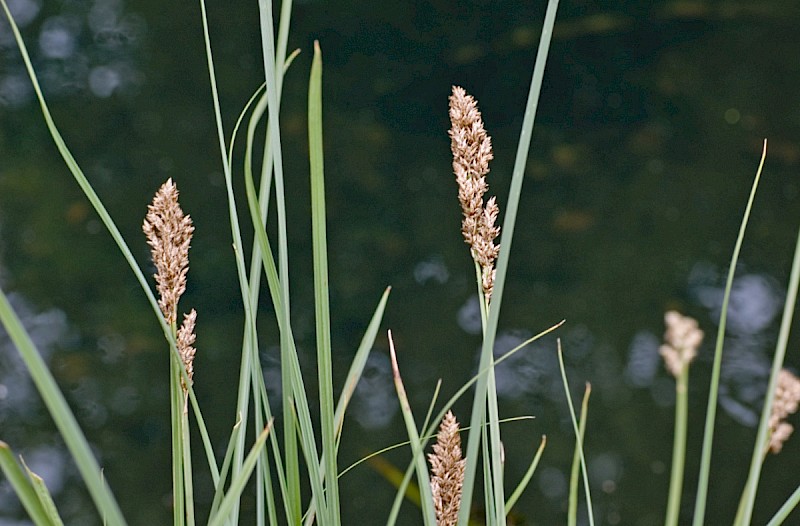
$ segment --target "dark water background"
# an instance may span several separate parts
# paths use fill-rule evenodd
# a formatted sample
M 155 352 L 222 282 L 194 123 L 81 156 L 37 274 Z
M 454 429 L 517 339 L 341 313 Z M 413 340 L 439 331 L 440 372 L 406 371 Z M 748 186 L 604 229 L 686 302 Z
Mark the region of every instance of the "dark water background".
M 498 338 L 499 351 L 558 321 L 575 396 L 587 380 L 593 385 L 586 449 L 598 523 L 651 526 L 663 522 L 671 455 L 674 384 L 657 357 L 665 310 L 673 307 L 696 317 L 708 336 L 692 375 L 685 510 L 692 509 L 712 348 L 725 272 L 764 137 L 771 141 L 766 171 L 744 247 L 730 314 L 707 524 L 730 524 L 744 479 L 774 343 L 800 213 L 800 60 L 800 13 L 795 2 L 620 2 L 612 6 L 563 1 L 553 42 L 526 176 Z M 423 415 L 438 377 L 448 397 L 474 372 L 479 344 L 471 260 L 459 234 L 459 211 L 449 157 L 447 98 L 451 84 L 460 84 L 477 97 L 496 149 L 489 186 L 504 205 L 545 2 L 306 2 L 296 3 L 289 48 L 303 51 L 286 76 L 282 114 L 289 206 L 294 328 L 306 373 L 313 375 L 314 352 L 305 102 L 312 41 L 319 38 L 323 49 L 326 164 L 335 375 L 339 383 L 384 286 L 394 286 L 384 325 L 393 329 L 414 410 Z M 197 4 L 190 2 L 100 0 L 12 1 L 55 117 L 70 147 L 143 266 L 150 257 L 139 225 L 157 186 L 172 176 L 196 225 L 187 293 L 182 305 L 199 310 L 196 389 L 216 444 L 223 444 L 233 420 L 242 320 Z M 51 143 L 6 24 L 0 25 L 0 280 L 30 329 L 99 455 L 131 524 L 169 524 L 170 478 L 167 355 L 161 332 L 132 275 Z M 498 368 L 502 416 L 533 414 L 537 419 L 504 427 L 507 485 L 514 487 L 544 433 L 549 448 L 518 511 L 525 524 L 562 524 L 573 442 L 552 337 Z M 0 357 L 0 436 L 49 482 L 67 524 L 97 524 L 90 503 L 13 346 L 2 335 Z M 262 78 L 256 3 L 235 1 L 208 5 L 226 129 Z M 389 373 L 385 339 L 380 337 L 346 424 L 340 459 L 342 466 L 405 437 Z M 395 491 L 376 471 L 362 466 L 342 479 L 344 524 L 382 524 Z M 795 438 L 765 465 L 753 524 L 764 524 L 797 486 L 800 440 Z M 277 335 L 265 301 L 262 356 L 268 381 L 277 394 Z M 0 480 L 0 525 L 15 525 L 23 513 L 7 484 Z M 212 489 L 198 466 L 198 500 L 207 505 Z M 419 514 L 409 504 L 401 524 L 419 524 Z M 405 466 L 407 451 L 387 454 L 388 461 Z M 786 365 L 800 365 L 792 338 Z M 465 420 L 470 406 L 462 402 L 455 410 Z

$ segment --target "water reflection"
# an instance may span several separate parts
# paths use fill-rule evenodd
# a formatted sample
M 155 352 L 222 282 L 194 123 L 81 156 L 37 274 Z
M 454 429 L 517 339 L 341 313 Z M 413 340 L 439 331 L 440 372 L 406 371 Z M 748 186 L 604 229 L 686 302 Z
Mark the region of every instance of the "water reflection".
M 18 423 L 23 422 L 32 427 L 40 425 L 43 412 L 41 399 L 17 349 L 4 329 L 0 326 L 0 426 L 4 431 L 2 439 L 10 444 L 16 454 L 22 455 L 28 467 L 47 481 L 47 486 L 54 496 L 61 493 L 68 475 L 66 471 L 67 453 L 63 448 L 50 444 L 39 434 L 39 443 L 32 440 Z M 47 361 L 52 355 L 57 344 L 67 341 L 71 332 L 64 311 L 53 309 L 37 312 L 25 298 L 12 292 L 8 299 L 42 357 Z M 13 516 L 21 512 L 19 502 L 8 481 L 4 479 L 0 482 L 0 510 Z M 0 524 L 15 524 L 0 518 Z
M 783 295 L 775 280 L 769 276 L 761 274 L 745 274 L 735 278 L 731 290 L 727 314 L 727 332 L 731 335 L 737 337 L 757 336 L 771 325 L 783 304 Z M 722 280 L 720 273 L 711 265 L 702 262 L 695 265 L 689 277 L 689 291 L 697 302 L 709 310 L 713 320 L 720 319 L 724 291 L 724 287 L 719 284 Z
M 9 420 L 22 421 L 30 421 L 38 412 L 41 406 L 40 399 L 17 349 L 4 329 L 0 327 L 0 402 L 0 426 Z M 51 356 L 57 343 L 62 343 L 69 338 L 70 331 L 65 314 L 61 310 L 55 309 L 38 312 L 19 294 L 11 293 L 8 300 L 45 361 Z M 12 436 L 5 435 L 4 439 L 13 443 Z M 15 425 L 9 429 L 16 429 Z
M 495 371 L 498 395 L 505 398 L 516 399 L 532 396 L 551 398 L 562 392 L 560 385 L 558 363 L 555 351 L 555 344 L 551 339 L 546 342 L 538 341 L 530 344 L 496 366 Z M 532 336 L 530 332 L 522 330 L 512 330 L 499 332 L 496 338 L 494 353 L 496 358 L 517 347 Z
M 625 377 L 629 384 L 637 388 L 643 388 L 652 385 L 654 379 L 661 365 L 661 359 L 658 353 L 659 347 L 661 344 L 661 339 L 651 332 L 647 330 L 639 330 L 633 337 L 628 350 L 628 360 L 625 371 Z
M 421 285 L 431 282 L 442 284 L 446 283 L 449 278 L 449 272 L 446 266 L 440 257 L 433 257 L 420 262 L 414 268 L 414 280 Z
M 782 292 L 773 278 L 763 274 L 747 273 L 735 278 L 732 286 L 727 314 L 725 345 L 721 370 L 719 398 L 721 407 L 733 418 L 744 425 L 753 426 L 758 423 L 771 366 L 774 340 L 773 327 L 784 299 Z M 724 289 L 721 273 L 708 264 L 698 263 L 690 275 L 690 292 L 700 304 L 709 310 L 710 317 L 715 320 L 720 319 Z
M 392 378 L 391 364 L 387 355 L 382 353 L 370 353 L 360 381 L 356 389 L 351 412 L 355 419 L 364 429 L 371 430 L 384 428 L 390 424 L 398 410 L 399 406 Z
M 77 37 L 80 30 L 80 21 L 74 17 L 53 16 L 49 18 L 42 24 L 42 28 L 39 37 L 39 48 L 44 58 L 53 59 L 66 59 L 71 57 L 75 50 Z
M 775 336 L 774 328 L 784 297 L 775 279 L 765 274 L 746 273 L 734 279 L 727 314 L 726 334 L 720 374 L 719 403 L 728 415 L 744 426 L 754 426 L 758 423 L 770 372 Z M 661 361 L 657 351 L 662 339 L 646 329 L 635 334 L 629 346 L 625 377 L 632 386 L 638 388 L 650 388 L 654 401 L 660 405 L 674 404 L 674 386 L 672 380 L 660 374 Z M 695 302 L 708 311 L 708 317 L 713 320 L 720 320 L 724 289 L 725 275 L 710 263 L 700 262 L 693 267 L 688 280 L 688 293 Z M 714 331 L 707 330 L 701 358 L 706 361 L 712 360 L 716 335 Z
M 123 0 L 96 0 L 86 11 L 76 10 L 74 4 L 64 5 L 62 13 L 42 20 L 36 40 L 37 45 L 33 45 L 30 36 L 25 32 L 32 60 L 43 89 L 50 96 L 86 92 L 105 99 L 117 91 L 126 92 L 137 89 L 143 83 L 143 75 L 137 63 L 137 53 L 146 30 L 144 19 L 139 15 L 127 12 Z M 9 25 L 4 18 L 0 23 L 0 53 L 6 66 L 0 73 L 0 106 L 19 107 L 29 102 L 34 97 Z M 14 0 L 9 2 L 9 7 L 19 27 L 23 30 L 37 19 L 42 5 L 34 0 Z M 88 33 L 91 43 L 84 42 Z
M 460 328 L 469 334 L 476 335 L 482 333 L 482 324 L 479 299 L 478 295 L 474 295 L 469 297 L 459 309 L 457 313 L 457 322 Z

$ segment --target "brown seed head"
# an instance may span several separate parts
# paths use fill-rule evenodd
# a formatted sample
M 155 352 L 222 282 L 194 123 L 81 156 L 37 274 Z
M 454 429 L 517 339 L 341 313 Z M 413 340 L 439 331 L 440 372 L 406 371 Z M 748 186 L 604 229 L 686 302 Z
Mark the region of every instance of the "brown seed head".
M 177 304 L 186 287 L 186 276 L 188 269 L 188 252 L 194 228 L 190 216 L 184 214 L 178 202 L 178 191 L 171 178 L 160 187 L 148 209 L 143 225 L 143 230 L 151 249 L 153 262 L 156 268 L 155 277 L 160 298 L 159 305 L 168 324 L 175 323 L 177 318 Z
M 684 366 L 689 364 L 696 356 L 704 335 L 703 331 L 699 329 L 697 321 L 692 318 L 684 316 L 675 311 L 668 311 L 665 315 L 665 324 L 667 328 L 664 338 L 666 342 L 660 347 L 659 351 L 665 362 L 665 366 L 671 374 L 677 378 L 680 374 Z
M 464 89 L 454 85 L 450 99 L 450 111 L 451 128 L 449 132 L 453 157 L 453 169 L 459 189 L 458 194 L 463 214 L 462 233 L 466 243 L 470 245 L 473 258 L 482 268 L 482 283 L 487 303 L 491 296 L 494 280 L 494 264 L 499 252 L 499 246 L 494 243 L 501 229 L 495 225 L 499 210 L 494 196 L 484 205 L 483 196 L 489 188 L 485 178 L 489 171 L 489 161 L 493 159 L 491 139 L 485 131 L 481 115 L 474 98 L 466 93 Z
M 779 374 L 769 422 L 770 434 L 769 451 L 776 454 L 780 452 L 785 442 L 793 432 L 793 426 L 786 421 L 787 417 L 797 412 L 800 401 L 800 379 L 786 369 L 782 369 Z
M 193 346 L 197 337 L 194 332 L 195 328 L 197 312 L 193 308 L 189 314 L 184 315 L 184 320 L 177 332 L 177 338 L 176 342 L 178 351 L 181 357 L 189 379 L 191 382 L 193 379 L 193 363 L 196 352 L 196 348 Z M 182 377 L 181 381 L 184 391 L 187 391 L 187 387 Z
M 441 423 L 436 442 L 433 447 L 433 453 L 428 455 L 432 473 L 431 486 L 437 520 L 437 526 L 453 526 L 457 524 L 461 498 L 464 475 L 465 461 L 462 457 L 459 432 L 459 425 L 452 412 L 448 411 Z

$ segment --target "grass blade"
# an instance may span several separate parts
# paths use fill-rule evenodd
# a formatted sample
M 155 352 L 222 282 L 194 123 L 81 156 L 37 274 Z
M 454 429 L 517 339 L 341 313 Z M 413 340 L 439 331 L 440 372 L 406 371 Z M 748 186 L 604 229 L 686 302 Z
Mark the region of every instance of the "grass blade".
M 5 442 L 0 441 L 0 467 L 29 516 L 33 523 L 39 525 L 46 525 L 51 524 L 50 520 L 30 480 L 21 469 L 9 447 Z
M 326 524 L 340 524 L 338 477 L 334 416 L 334 398 L 332 382 L 331 342 L 327 248 L 322 118 L 322 57 L 319 43 L 315 41 L 308 96 L 308 123 L 311 190 L 311 207 L 315 308 L 317 347 L 317 357 L 323 466 L 326 477 L 326 491 L 328 514 Z
M 101 471 L 86 439 L 64 397 L 26 330 L 12 308 L 5 293 L 0 289 L 0 320 L 17 348 L 47 408 L 76 463 L 79 471 L 98 510 L 108 525 L 114 526 L 126 524 L 115 498 L 100 475 Z
M 38 475 L 29 469 L 23 459 L 21 461 L 28 476 L 32 483 L 34 491 L 44 510 L 51 525 L 56 526 L 63 526 L 63 522 L 60 517 L 51 495 L 42 478 Z
M 387 287 L 382 296 L 353 359 L 337 404 L 334 418 L 337 437 L 337 448 L 344 420 L 344 415 L 358 383 L 360 379 L 368 357 L 373 346 L 380 326 L 391 289 L 391 287 Z
M 593 508 L 592 503 L 586 464 L 583 446 L 583 436 L 581 432 L 577 421 L 563 360 L 563 354 L 560 339 L 557 339 L 559 364 L 562 380 L 564 387 L 573 427 L 576 437 L 576 446 L 580 459 L 581 468 L 582 472 L 590 526 L 594 526 Z
M 225 493 L 224 489 L 230 469 L 233 455 L 241 428 L 241 419 L 239 419 L 232 429 L 222 466 L 219 479 L 215 483 L 215 492 L 211 507 L 210 516 L 215 516 Z
M 179 368 L 183 367 L 175 356 L 171 354 L 170 365 L 170 404 L 172 457 L 173 505 L 173 526 L 184 526 L 186 517 L 186 508 L 183 463 L 184 465 L 184 453 L 182 407 L 182 400 Z
M 796 507 L 800 501 L 800 485 L 798 487 L 770 521 L 766 526 L 778 526 L 782 524 L 788 516 Z
M 750 524 L 755 498 L 768 440 L 769 422 L 778 381 L 778 375 L 782 369 L 790 332 L 800 281 L 800 233 L 799 231 L 789 282 L 779 334 L 764 406 L 754 448 L 748 477 L 743 497 L 745 505 L 743 514 L 741 518 L 741 524 Z
M 756 192 L 759 184 L 765 160 L 767 143 L 765 139 L 760 163 L 749 196 L 731 259 L 722 304 L 714 356 L 704 431 L 704 435 L 698 481 L 698 487 L 693 520 L 693 526 L 703 526 L 704 520 L 709 481 L 711 457 L 717 404 L 722 354 L 727 317 L 727 312 L 733 280 L 741 248 Z
M 421 442 L 400 374 L 393 339 L 389 330 L 388 335 L 394 381 L 398 396 L 412 451 L 412 462 L 416 469 L 422 503 L 423 519 L 425 526 L 436 526 L 437 522 L 433 506 L 433 499 L 431 491 L 430 482 L 426 461 L 423 452 L 424 447 Z
M 580 449 L 578 446 L 583 443 L 585 436 L 585 431 L 588 408 L 588 402 L 591 392 L 591 385 L 587 383 L 581 407 L 581 412 L 579 424 L 579 430 L 576 443 L 571 470 L 569 499 L 568 512 L 568 526 L 575 526 L 577 523 L 577 509 L 578 499 L 577 495 L 578 489 L 579 471 L 581 464 Z
M 272 1 L 258 0 L 261 31 L 262 52 L 267 83 L 270 147 L 273 157 L 275 183 L 278 239 L 278 261 L 281 307 L 277 312 L 282 327 L 280 339 L 283 393 L 284 445 L 285 465 L 290 504 L 293 516 L 300 517 L 300 491 L 299 462 L 295 429 L 293 404 L 297 403 L 298 414 L 302 419 L 302 413 L 307 410 L 300 399 L 295 402 L 295 397 L 304 396 L 303 388 L 297 381 L 300 377 L 298 368 L 293 368 L 298 356 L 294 352 L 289 329 L 290 325 L 289 280 L 287 226 L 281 141 L 279 126 L 279 108 L 277 98 L 277 91 L 271 81 L 276 78 L 275 46 Z M 314 439 L 313 435 L 307 437 L 308 430 L 302 430 L 307 424 L 301 421 L 301 440 L 305 439 L 307 443 L 304 448 L 306 455 L 315 457 L 309 466 L 313 494 L 318 497 L 318 506 L 322 517 L 327 517 L 319 476 L 316 472 L 316 445 L 310 446 Z
M 244 489 L 256 464 L 261 451 L 265 447 L 266 440 L 272 425 L 271 421 L 266 428 L 260 433 L 252 447 L 243 464 L 243 468 L 239 474 L 232 480 L 231 485 L 217 512 L 209 521 L 209 526 L 221 526 L 224 522 L 227 516 L 237 504 Z
M 537 467 L 546 445 L 546 436 L 543 436 L 539 447 L 529 467 L 517 487 L 508 499 L 505 504 L 507 512 L 511 511 L 518 500 L 527 487 Z
M 334 416 L 335 444 L 337 452 L 341 438 L 342 428 L 344 421 L 344 415 L 365 367 L 367 359 L 372 348 L 380 326 L 391 289 L 391 287 L 387 287 L 382 296 L 352 361 L 341 393 L 338 400 Z M 305 525 L 310 525 L 316 512 L 316 503 L 313 497 L 306 513 Z M 321 476 L 324 482 L 326 475 L 324 466 L 320 465 Z M 345 469 L 337 478 L 347 471 Z

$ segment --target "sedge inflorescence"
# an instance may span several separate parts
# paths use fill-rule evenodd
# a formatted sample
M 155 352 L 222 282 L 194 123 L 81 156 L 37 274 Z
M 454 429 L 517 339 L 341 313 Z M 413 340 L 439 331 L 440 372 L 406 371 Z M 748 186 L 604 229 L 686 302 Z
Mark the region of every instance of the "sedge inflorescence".
M 159 296 L 159 306 L 167 323 L 174 328 L 177 318 L 178 303 L 186 288 L 186 281 L 189 265 L 188 253 L 194 229 L 190 215 L 185 215 L 179 204 L 177 187 L 170 177 L 159 189 L 150 204 L 142 227 L 151 248 L 152 259 L 156 269 L 155 277 Z M 176 334 L 176 343 L 189 379 L 193 378 L 193 363 L 196 350 L 193 345 L 195 341 L 196 312 L 193 308 L 190 314 L 184 316 L 184 320 Z M 183 389 L 188 389 L 182 379 Z
M 704 336 L 703 330 L 699 329 L 697 321 L 690 317 L 684 316 L 676 311 L 668 311 L 665 315 L 666 331 L 664 337 L 665 343 L 660 347 L 659 352 L 664 360 L 666 368 L 676 379 L 685 367 L 694 360 Z
M 493 290 L 495 274 L 495 263 L 501 247 L 494 242 L 500 232 L 500 227 L 495 225 L 499 211 L 495 196 L 484 202 L 484 195 L 489 188 L 485 178 L 489 171 L 489 163 L 493 158 L 491 139 L 485 131 L 481 115 L 474 98 L 466 93 L 463 88 L 454 86 L 449 101 L 449 114 L 451 122 L 449 133 L 453 158 L 453 169 L 459 189 L 458 194 L 463 213 L 462 232 L 465 241 L 471 248 L 472 257 L 480 267 L 483 293 L 488 304 Z
M 453 526 L 457 525 L 464 477 L 465 461 L 462 456 L 458 422 L 452 412 L 448 411 L 441 423 L 437 436 L 437 441 L 428 457 L 431 467 L 431 486 L 437 521 L 437 526 Z
M 787 417 L 797 412 L 800 401 L 800 379 L 786 369 L 782 369 L 779 373 L 769 422 L 770 438 L 768 448 L 770 452 L 777 454 L 782 450 L 783 445 L 793 432 L 793 426 L 786 421 Z

